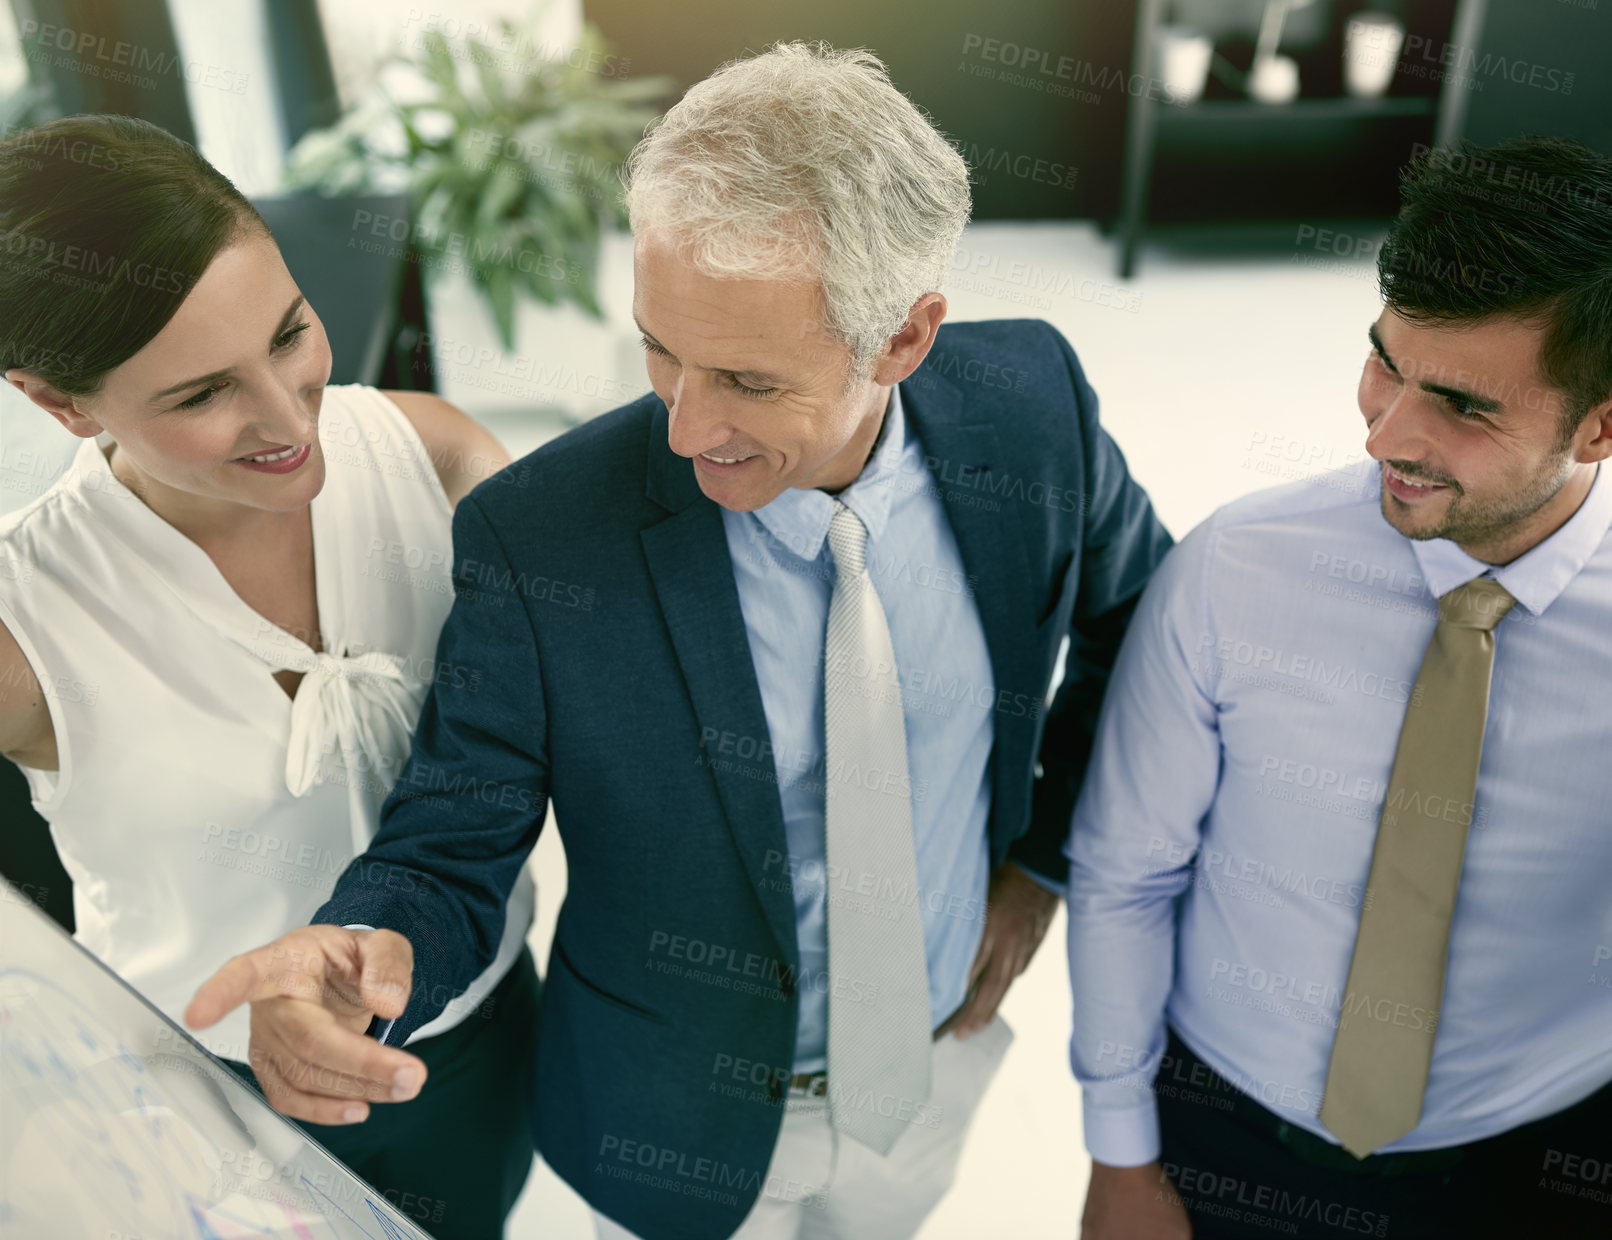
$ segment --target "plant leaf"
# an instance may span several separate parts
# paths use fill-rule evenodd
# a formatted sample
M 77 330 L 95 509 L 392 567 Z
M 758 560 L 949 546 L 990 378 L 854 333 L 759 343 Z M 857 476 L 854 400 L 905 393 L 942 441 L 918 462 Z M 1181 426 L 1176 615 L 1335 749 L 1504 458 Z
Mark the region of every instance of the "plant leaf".
M 670 77 L 618 77 L 623 66 L 595 26 L 586 25 L 569 62 L 502 49 L 540 47 L 534 30 L 501 19 L 498 40 L 447 39 L 440 30 L 425 30 L 413 54 L 399 53 L 381 67 L 397 66 L 402 102 L 380 87 L 374 100 L 350 112 L 334 126 L 306 135 L 288 159 L 287 178 L 298 185 L 338 194 L 387 186 L 387 178 L 405 177 L 411 195 L 419 260 L 434 282 L 445 271 L 465 271 L 485 298 L 505 347 L 511 347 L 519 296 L 545 303 L 570 302 L 602 318 L 595 281 L 601 225 L 625 221 L 620 174 L 624 159 L 677 86 Z

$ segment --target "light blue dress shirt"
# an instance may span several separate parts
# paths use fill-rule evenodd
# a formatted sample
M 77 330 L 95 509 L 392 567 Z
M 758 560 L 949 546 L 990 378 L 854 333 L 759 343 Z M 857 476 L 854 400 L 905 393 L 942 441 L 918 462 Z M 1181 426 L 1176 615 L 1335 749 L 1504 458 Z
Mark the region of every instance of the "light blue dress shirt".
M 995 690 L 988 648 L 958 547 L 917 441 L 905 419 L 898 387 L 893 388 L 880 437 L 861 476 L 837 496 L 868 528 L 867 565 L 889 627 L 903 698 L 917 872 L 934 1026 L 959 1007 L 967 992 L 969 972 L 983 932 L 989 869 L 987 833 Z M 830 990 L 826 936 L 827 897 L 856 899 L 855 881 L 827 871 L 823 703 L 826 624 L 836 566 L 825 540 L 836 500 L 824 491 L 791 488 L 757 511 L 722 513 L 746 630 L 770 734 L 789 853 L 776 870 L 792 884 L 800 959 L 800 1009 L 794 1071 L 810 1072 L 824 1069 Z
M 1450 939 L 1446 989 L 1420 1123 L 1383 1150 L 1411 1151 L 1470 1143 L 1566 1108 L 1612 1080 L 1612 544 L 1612 471 L 1601 469 L 1585 502 L 1557 532 L 1508 565 L 1492 568 L 1446 540 L 1410 541 L 1380 515 L 1380 472 L 1370 461 L 1305 482 L 1255 494 L 1220 509 L 1168 555 L 1146 592 L 1119 654 L 1069 844 L 1069 951 L 1074 1007 L 1071 1065 L 1083 1086 L 1086 1142 L 1094 1159 L 1115 1165 L 1145 1164 L 1160 1154 L 1154 1082 L 1168 1021 L 1202 1060 L 1287 1122 L 1336 1142 L 1316 1118 L 1360 916 L 1360 908 L 1404 712 L 1437 617 L 1435 598 L 1487 572 L 1519 601 L 1498 626 L 1489 715 L 1473 804 L 1444 806 L 1445 818 L 1471 824 Z M 1158 1089 L 1193 1089 L 1166 1069 Z

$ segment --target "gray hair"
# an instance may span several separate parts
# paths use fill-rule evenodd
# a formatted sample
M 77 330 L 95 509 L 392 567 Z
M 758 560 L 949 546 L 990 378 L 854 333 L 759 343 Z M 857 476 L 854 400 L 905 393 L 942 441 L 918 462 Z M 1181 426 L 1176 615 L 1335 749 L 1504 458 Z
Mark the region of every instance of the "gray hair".
M 627 208 L 634 231 L 666 231 L 697 270 L 711 277 L 820 281 L 828 333 L 850 344 L 852 371 L 863 374 L 920 296 L 940 288 L 970 212 L 968 170 L 963 160 L 912 102 L 892 85 L 881 61 L 866 49 L 844 50 L 796 41 L 778 44 L 760 55 L 727 63 L 693 88 L 648 130 L 626 164 Z

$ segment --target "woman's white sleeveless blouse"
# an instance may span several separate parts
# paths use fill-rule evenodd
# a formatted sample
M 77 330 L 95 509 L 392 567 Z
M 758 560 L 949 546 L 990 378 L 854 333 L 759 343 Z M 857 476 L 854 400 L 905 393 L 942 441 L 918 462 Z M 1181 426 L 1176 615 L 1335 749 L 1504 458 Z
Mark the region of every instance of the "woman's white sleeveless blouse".
M 58 772 L 27 770 L 34 806 L 47 821 L 73 887 L 77 939 L 176 1021 L 199 985 L 226 960 L 306 923 L 377 829 L 379 806 L 404 764 L 427 688 L 432 681 L 473 690 L 477 669 L 435 665 L 436 638 L 452 602 L 451 508 L 422 442 L 397 405 L 371 387 L 326 387 L 318 426 L 328 477 L 311 507 L 318 611 L 326 652 L 318 653 L 266 620 L 239 599 L 204 551 L 152 512 L 111 473 L 103 442 L 85 441 L 67 474 L 33 504 L 0 519 L 0 613 L 46 690 L 59 756 Z M 492 966 L 410 1041 L 446 1031 L 475 1010 L 512 964 L 531 923 L 534 891 L 524 870 L 508 905 L 504 937 Z M 198 1037 L 218 1055 L 246 1060 L 250 1016 L 244 1007 Z M 305 673 L 292 700 L 271 676 L 283 668 Z

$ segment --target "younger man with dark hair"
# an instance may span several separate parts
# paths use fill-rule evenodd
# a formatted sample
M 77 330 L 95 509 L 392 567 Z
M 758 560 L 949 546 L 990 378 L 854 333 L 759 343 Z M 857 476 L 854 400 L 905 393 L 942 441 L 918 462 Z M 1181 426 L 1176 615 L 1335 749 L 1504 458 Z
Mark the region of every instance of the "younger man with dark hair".
M 1528 138 L 1495 149 L 1427 152 L 1406 171 L 1403 208 L 1378 259 L 1386 307 L 1374 324 L 1358 396 L 1371 462 L 1239 500 L 1215 513 L 1169 555 L 1146 591 L 1117 662 L 1070 841 L 1069 950 L 1074 1000 L 1073 1066 L 1084 1087 L 1086 1141 L 1094 1159 L 1084 1238 L 1612 1236 L 1612 661 L 1612 482 L 1598 468 L 1612 453 L 1612 162 L 1570 142 Z

